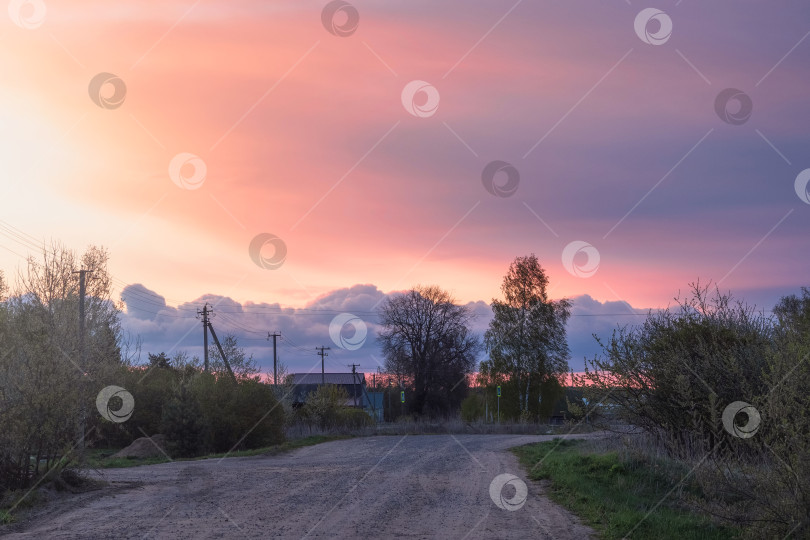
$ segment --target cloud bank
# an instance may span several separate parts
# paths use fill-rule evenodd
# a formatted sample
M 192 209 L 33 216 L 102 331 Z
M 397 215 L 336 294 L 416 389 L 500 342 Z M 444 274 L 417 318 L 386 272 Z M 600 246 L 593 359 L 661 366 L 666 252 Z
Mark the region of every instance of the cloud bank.
M 122 319 L 123 327 L 132 334 L 140 336 L 143 346 L 140 361 L 146 361 L 147 353 L 186 351 L 191 355 L 202 356 L 202 326 L 196 315 L 205 303 L 213 307 L 213 325 L 220 339 L 229 334 L 236 336 L 240 344 L 254 356 L 263 373 L 273 373 L 273 349 L 268 334 L 278 332 L 277 349 L 279 357 L 291 372 L 320 371 L 320 358 L 316 353 L 315 347 L 330 347 L 324 367 L 327 372 L 350 372 L 350 364 L 360 364 L 359 371 L 370 373 L 384 368 L 384 359 L 376 341 L 379 325 L 375 307 L 392 293 L 385 293 L 372 284 L 360 284 L 327 293 L 301 307 L 286 307 L 279 304 L 246 302 L 240 303 L 226 296 L 208 294 L 174 307 L 167 304 L 164 297 L 140 284 L 134 284 L 125 288 L 121 296 L 126 306 Z M 573 298 L 572 314 L 567 329 L 571 353 L 570 368 L 582 372 L 585 357 L 591 357 L 600 351 L 594 336 L 607 337 L 617 326 L 642 322 L 647 310 L 635 308 L 622 301 L 599 301 L 585 294 Z M 478 301 L 465 304 L 476 314 L 472 330 L 482 337 L 492 317 L 488 302 Z

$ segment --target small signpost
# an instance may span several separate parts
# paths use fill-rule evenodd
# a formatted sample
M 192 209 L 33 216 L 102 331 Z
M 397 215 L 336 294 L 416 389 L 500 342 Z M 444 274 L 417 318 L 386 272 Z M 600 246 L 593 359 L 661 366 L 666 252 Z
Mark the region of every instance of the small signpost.
M 501 387 L 499 384 L 496 389 L 496 392 L 498 400 L 497 414 L 498 416 L 498 423 L 500 423 L 500 403 L 501 391 Z
M 404 390 L 402 391 L 401 392 L 401 403 L 405 403 L 405 394 Z

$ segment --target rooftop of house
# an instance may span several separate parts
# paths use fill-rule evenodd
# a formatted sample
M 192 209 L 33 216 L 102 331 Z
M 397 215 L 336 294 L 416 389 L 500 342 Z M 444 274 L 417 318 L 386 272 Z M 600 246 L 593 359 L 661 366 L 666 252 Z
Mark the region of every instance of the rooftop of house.
M 365 384 L 365 377 L 364 373 L 327 373 L 323 374 L 314 372 L 312 373 L 293 373 L 293 384 L 298 385 L 319 385 L 323 383 L 328 384 L 348 385 L 357 384 Z

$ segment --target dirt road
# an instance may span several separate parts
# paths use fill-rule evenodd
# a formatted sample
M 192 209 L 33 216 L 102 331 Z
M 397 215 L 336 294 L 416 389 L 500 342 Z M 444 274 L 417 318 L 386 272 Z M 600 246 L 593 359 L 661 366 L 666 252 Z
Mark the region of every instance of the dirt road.
M 110 486 L 100 491 L 61 498 L 33 514 L 25 521 L 0 530 L 11 538 L 297 538 L 334 537 L 357 538 L 588 538 L 593 532 L 543 495 L 541 486 L 528 481 L 509 447 L 552 438 L 544 436 L 480 435 L 425 435 L 372 437 L 330 442 L 281 455 L 183 462 L 101 471 Z M 508 472 L 520 478 L 495 493 L 504 510 L 490 498 L 490 485 L 496 476 Z M 521 479 L 529 490 L 523 502 Z

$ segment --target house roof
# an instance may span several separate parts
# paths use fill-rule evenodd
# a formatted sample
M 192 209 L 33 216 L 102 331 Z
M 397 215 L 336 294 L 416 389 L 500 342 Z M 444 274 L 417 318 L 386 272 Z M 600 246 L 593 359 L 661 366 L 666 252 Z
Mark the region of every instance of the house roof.
M 322 380 L 322 373 L 293 373 L 293 385 L 321 385 L 322 381 L 328 384 L 350 385 L 354 384 L 365 385 L 365 377 L 364 373 L 358 373 L 354 374 L 350 373 L 325 373 Z

